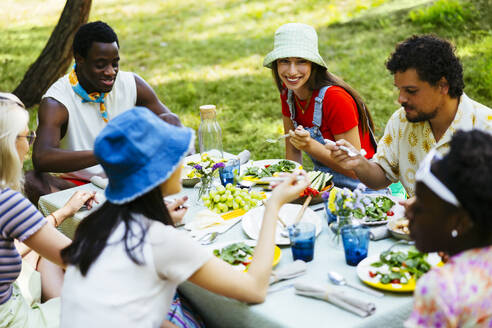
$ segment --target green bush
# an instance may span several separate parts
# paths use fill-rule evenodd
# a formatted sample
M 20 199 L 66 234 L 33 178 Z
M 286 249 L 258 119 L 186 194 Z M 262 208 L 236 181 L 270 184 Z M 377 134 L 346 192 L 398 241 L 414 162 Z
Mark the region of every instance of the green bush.
M 438 27 L 457 29 L 464 27 L 466 23 L 472 19 L 474 10 L 471 4 L 462 5 L 459 1 L 451 0 L 439 0 L 429 7 L 409 11 L 409 17 L 410 21 L 417 25 L 419 25 L 424 29 L 428 29 Z

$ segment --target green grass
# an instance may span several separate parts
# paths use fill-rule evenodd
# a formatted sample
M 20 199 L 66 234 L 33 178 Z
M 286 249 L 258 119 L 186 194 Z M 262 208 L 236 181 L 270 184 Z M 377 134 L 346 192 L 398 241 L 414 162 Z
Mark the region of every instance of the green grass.
M 219 121 L 223 130 L 223 143 L 226 151 L 234 153 L 249 148 L 255 159 L 284 157 L 284 144 L 265 144 L 263 140 L 283 133 L 279 96 L 272 79 L 270 70 L 262 67 L 263 57 L 273 48 L 273 34 L 280 25 L 289 22 L 303 22 L 313 25 L 318 31 L 321 53 L 332 72 L 342 77 L 361 93 L 370 108 L 376 123 L 376 133 L 381 136 L 387 119 L 398 106 L 392 76 L 385 70 L 384 63 L 396 44 L 413 34 L 434 33 L 455 43 L 464 65 L 466 91 L 469 96 L 492 107 L 492 35 L 491 31 L 492 11 L 487 0 L 460 1 L 400 0 L 346 0 L 342 1 L 316 0 L 173 0 L 163 1 L 99 0 L 93 2 L 90 20 L 102 20 L 108 22 L 118 33 L 121 46 L 121 69 L 137 73 L 150 83 L 164 103 L 180 116 L 185 125 L 197 129 L 199 124 L 199 105 L 211 103 L 217 105 Z M 32 0 L 4 0 L 2 6 L 8 13 L 0 23 L 0 90 L 12 91 L 21 80 L 24 73 L 43 48 L 62 10 L 63 2 L 56 0 L 39 2 Z

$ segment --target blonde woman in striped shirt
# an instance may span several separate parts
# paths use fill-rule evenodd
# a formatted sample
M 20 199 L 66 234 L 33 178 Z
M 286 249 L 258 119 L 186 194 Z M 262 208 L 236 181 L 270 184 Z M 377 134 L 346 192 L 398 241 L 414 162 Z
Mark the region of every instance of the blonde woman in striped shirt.
M 59 297 L 64 272 L 53 264 L 63 267 L 60 250 L 70 244 L 70 240 L 54 228 L 66 218 L 71 216 L 83 205 L 88 202 L 89 207 L 94 198 L 94 194 L 90 192 L 76 192 L 64 207 L 46 218 L 20 193 L 23 183 L 22 164 L 35 137 L 28 129 L 28 114 L 20 100 L 12 94 L 0 93 L 0 327 L 59 327 L 60 308 Z M 34 301 L 28 300 L 24 297 L 18 284 L 21 267 L 24 273 L 28 272 L 29 295 Z M 24 257 L 31 260 L 33 268 L 25 261 L 21 261 Z M 41 304 L 41 296 L 48 301 Z

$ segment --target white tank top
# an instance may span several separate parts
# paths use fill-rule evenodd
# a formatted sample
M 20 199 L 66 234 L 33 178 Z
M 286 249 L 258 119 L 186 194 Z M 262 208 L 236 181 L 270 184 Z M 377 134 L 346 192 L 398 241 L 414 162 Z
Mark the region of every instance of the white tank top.
M 101 116 L 99 103 L 82 102 L 82 98 L 75 93 L 72 88 L 68 79 L 67 74 L 56 81 L 48 90 L 42 98 L 49 97 L 53 98 L 65 106 L 68 111 L 69 117 L 67 130 L 65 136 L 60 140 L 60 149 L 76 151 L 85 150 L 93 150 L 95 140 L 98 135 L 106 125 Z M 112 91 L 108 93 L 105 99 L 105 105 L 110 120 L 125 111 L 134 107 L 136 103 L 137 95 L 135 79 L 134 74 L 130 72 L 119 71 L 113 87 Z M 99 164 L 91 167 L 73 172 L 63 174 L 63 176 L 86 180 L 88 181 L 94 175 L 105 177 L 103 169 Z

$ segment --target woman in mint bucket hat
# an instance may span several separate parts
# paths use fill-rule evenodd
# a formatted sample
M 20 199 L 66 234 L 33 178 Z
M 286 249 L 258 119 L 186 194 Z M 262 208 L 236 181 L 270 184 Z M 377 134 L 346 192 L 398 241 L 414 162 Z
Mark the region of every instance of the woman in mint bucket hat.
M 286 139 L 286 158 L 302 163 L 302 151 L 306 152 L 313 161 L 315 169 L 333 174 L 333 181 L 337 186 L 355 189 L 360 182 L 352 171 L 344 170 L 331 159 L 330 154 L 324 147 L 325 139 L 335 141 L 341 139 L 348 140 L 359 149 L 364 148 L 367 158 L 371 158 L 376 150 L 376 143 L 373 133 L 374 127 L 370 113 L 358 93 L 344 81 L 327 70 L 327 65 L 319 53 L 318 48 L 318 37 L 314 28 L 306 24 L 294 23 L 289 23 L 278 28 L 274 37 L 274 49 L 265 57 L 263 65 L 272 69 L 273 76 L 279 91 L 282 105 L 283 120 L 285 133 L 290 133 L 290 137 Z
M 181 191 L 180 177 L 184 158 L 194 139 L 192 130 L 167 124 L 146 108 L 138 107 L 129 110 L 110 120 L 95 142 L 94 153 L 109 179 L 105 203 L 82 221 L 77 229 L 72 245 L 62 251 L 62 257 L 68 265 L 62 295 L 62 313 L 61 326 L 74 328 L 97 326 L 107 322 L 116 327 L 160 327 L 165 318 L 178 285 L 186 280 L 216 293 L 250 303 L 262 302 L 266 295 L 274 255 L 276 220 L 280 206 L 296 198 L 308 185 L 307 177 L 299 180 L 295 174 L 275 188 L 266 205 L 263 221 L 254 256 L 247 272 L 240 272 L 213 255 L 211 251 L 197 243 L 184 231 L 175 228 L 162 198 Z

